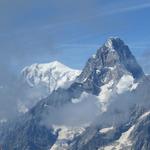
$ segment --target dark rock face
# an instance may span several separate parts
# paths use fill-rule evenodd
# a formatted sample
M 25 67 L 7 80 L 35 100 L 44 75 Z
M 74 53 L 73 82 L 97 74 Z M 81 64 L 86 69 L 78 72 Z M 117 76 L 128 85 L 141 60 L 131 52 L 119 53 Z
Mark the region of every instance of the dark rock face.
M 104 134 L 100 134 L 99 129 L 101 129 L 95 126 L 90 126 L 92 127 L 87 128 L 85 132 L 80 136 L 78 138 L 74 139 L 74 141 L 70 148 L 70 150 L 98 150 L 98 148 L 102 147 L 114 141 L 115 140 L 116 140 L 120 137 L 123 130 L 120 128 L 119 128 L 115 130 Z
M 138 64 L 135 58 L 132 54 L 127 45 L 125 45 L 123 41 L 121 39 L 117 38 L 111 38 L 106 41 L 106 42 L 99 50 L 98 48 L 96 55 L 92 56 L 87 62 L 86 65 L 81 74 L 78 78 L 77 82 L 82 83 L 83 83 L 84 88 L 88 90 L 88 91 L 92 91 L 93 94 L 98 94 L 100 90 L 99 90 L 101 86 L 109 82 L 109 80 L 113 80 L 115 81 L 120 79 L 122 75 L 126 74 L 130 74 L 136 79 L 138 79 L 144 76 L 144 73 L 142 69 Z
M 143 120 L 135 125 L 134 131 L 132 132 L 131 137 L 131 138 L 133 142 L 132 149 L 139 150 L 149 150 L 150 148 L 150 141 L 149 143 L 150 139 L 150 116 L 147 117 Z
M 0 142 L 2 146 L 2 149 L 7 150 L 44 150 L 48 149 L 53 145 L 56 140 L 57 137 L 58 136 L 53 134 L 51 129 L 49 129 L 44 126 L 40 125 L 38 119 L 28 115 L 27 118 L 23 116 L 23 118 L 21 118 L 15 122 L 11 123 L 7 126 L 8 127 L 3 129 L 6 130 L 2 132 L 6 133 L 1 135 L 0 134 L 1 140 Z
M 115 82 L 119 81 L 121 77 L 125 74 L 129 74 L 133 76 L 136 80 L 140 79 L 145 76 L 141 68 L 138 64 L 128 48 L 121 39 L 117 38 L 110 38 L 99 50 L 98 48 L 96 55 L 91 57 L 87 62 L 80 76 L 78 77 L 76 82 L 71 85 L 69 89 L 59 89 L 55 91 L 50 95 L 46 98 L 42 100 L 33 108 L 29 112 L 22 116 L 16 121 L 9 123 L 6 127 L 1 127 L 0 132 L 0 143 L 4 150 L 49 150 L 52 145 L 54 144 L 57 139 L 57 133 L 54 135 L 52 129 L 44 127 L 40 123 L 43 113 L 47 113 L 47 106 L 51 106 L 56 108 L 71 102 L 71 99 L 80 97 L 81 93 L 84 91 L 97 95 L 99 94 L 101 86 L 108 83 L 111 79 Z M 84 133 L 77 137 L 71 142 L 71 146 L 69 150 L 96 150 L 99 148 L 111 143 L 116 140 L 121 136 L 122 132 L 125 132 L 131 126 L 127 127 L 121 125 L 113 131 L 103 135 L 99 133 L 100 126 L 92 126 L 87 128 Z M 144 150 L 148 150 L 150 148 L 148 143 L 149 139 L 149 122 L 148 119 L 145 123 L 138 125 L 136 130 L 132 137 L 135 140 L 134 150 L 139 150 L 144 147 Z M 138 116 L 132 117 L 136 115 L 134 113 L 131 117 L 135 119 L 130 120 L 130 126 L 134 123 Z M 145 137 L 145 142 L 143 142 L 141 137 Z M 138 144 L 137 144 L 139 139 L 142 141 Z M 145 131 L 141 129 L 145 127 Z

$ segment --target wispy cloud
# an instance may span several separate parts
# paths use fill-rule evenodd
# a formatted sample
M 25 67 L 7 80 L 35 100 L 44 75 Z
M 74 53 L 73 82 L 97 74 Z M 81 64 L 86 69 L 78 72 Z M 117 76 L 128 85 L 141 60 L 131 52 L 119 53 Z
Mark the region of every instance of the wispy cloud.
M 122 6 L 116 4 L 116 2 L 114 6 L 114 4 L 105 8 L 104 9 L 102 12 L 98 13 L 94 16 L 90 16 L 87 18 L 92 18 L 90 19 L 98 17 L 109 16 L 122 13 L 126 13 L 134 11 L 138 11 L 144 9 L 150 8 L 150 2 L 146 2 L 148 3 L 143 3 L 137 4 L 136 2 L 133 6 L 133 4 L 125 4 L 125 6 Z
M 52 24 L 43 25 L 41 28 L 42 29 L 54 29 L 55 27 L 56 31 L 58 27 L 59 29 L 61 26 L 65 26 L 69 25 L 76 24 L 90 20 L 95 19 L 102 17 L 120 14 L 123 13 L 130 13 L 134 11 L 141 11 L 139 10 L 150 8 L 150 2 L 138 3 L 137 5 L 137 2 L 133 4 L 128 3 L 130 4 L 128 4 L 124 3 L 124 7 L 123 5 L 121 5 L 114 3 L 112 5 L 108 5 L 107 7 L 107 5 L 103 6 L 104 5 L 99 6 L 99 7 L 98 11 L 97 9 L 90 11 L 92 12 L 88 14 L 84 14 L 84 16 L 80 17 L 75 17 L 72 19 L 63 20 L 63 21 Z
M 150 3 L 143 3 L 145 4 L 140 4 L 132 6 L 128 6 L 121 8 L 115 10 L 109 13 L 109 14 L 114 13 L 122 13 L 126 12 L 135 11 L 143 9 L 150 8 Z

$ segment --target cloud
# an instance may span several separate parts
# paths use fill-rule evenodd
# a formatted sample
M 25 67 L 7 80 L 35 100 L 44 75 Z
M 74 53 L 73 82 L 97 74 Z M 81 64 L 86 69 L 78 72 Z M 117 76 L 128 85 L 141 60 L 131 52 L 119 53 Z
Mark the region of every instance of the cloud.
M 74 103 L 69 103 L 65 104 L 60 107 L 46 106 L 48 111 L 45 113 L 43 113 L 43 118 L 41 122 L 41 124 L 45 125 L 48 127 L 52 126 L 50 125 L 67 126 L 75 126 L 73 127 L 79 126 L 83 126 L 92 123 L 96 118 L 100 110 L 99 109 L 99 105 L 97 105 L 97 100 L 96 96 L 89 94 L 85 93 L 81 93 L 83 94 L 77 99 L 73 101 L 77 101 Z
M 102 1 L 99 2 L 99 4 L 97 4 L 99 7 L 96 7 L 96 3 L 97 2 L 93 2 L 93 5 L 89 0 L 88 2 L 90 3 L 86 3 L 88 1 L 81 3 L 77 1 L 75 4 L 78 4 L 78 6 L 82 6 L 81 7 L 81 10 L 80 7 L 78 9 L 78 13 L 80 14 L 80 18 L 79 16 L 75 17 L 76 16 L 72 17 L 75 18 L 68 21 L 67 20 L 64 22 L 59 22 L 58 25 L 62 24 L 63 25 L 71 24 L 76 23 L 81 23 L 83 21 L 94 19 L 101 17 L 110 16 L 116 14 L 125 13 L 134 11 L 138 11 L 144 9 L 150 8 L 150 2 L 146 1 L 144 1 L 140 3 L 136 1 L 132 1 L 134 2 L 133 4 L 128 2 L 127 3 L 125 2 L 121 3 L 121 4 L 118 2 L 111 3 L 107 5 Z M 67 0 L 65 1 L 67 2 L 60 6 L 62 6 L 66 8 L 68 2 Z M 87 9 L 87 12 L 85 13 L 82 12 L 86 10 L 86 8 L 90 8 L 91 9 Z M 72 6 L 72 4 L 75 9 L 76 5 L 74 7 L 73 3 L 68 3 Z M 47 28 L 51 27 L 51 25 L 46 25 Z M 85 5 L 83 4 L 87 4 L 86 7 L 82 8 Z M 96 8 L 95 9 L 93 9 L 90 7 L 93 7 L 92 6 Z M 58 3 L 56 0 L 56 4 Z M 101 3 L 103 4 L 100 5 L 100 2 Z M 99 8 L 99 10 L 97 9 Z
M 103 6 L 100 10 L 102 11 L 98 11 L 88 16 L 84 19 L 90 20 L 95 19 L 101 17 L 108 17 L 114 15 L 125 13 L 129 13 L 133 11 L 138 11 L 144 9 L 150 8 L 150 2 L 146 1 L 148 2 L 143 2 L 139 3 L 136 1 L 132 1 L 135 3 L 131 4 L 133 3 L 123 2 L 121 0 L 121 4 L 120 2 L 116 3 L 116 2 L 108 4 L 109 5 L 103 5 Z
M 149 2 L 147 3 L 143 3 L 136 5 L 138 4 L 136 4 L 132 6 L 128 5 L 130 6 L 121 7 L 123 8 L 114 9 L 114 10 L 109 12 L 108 10 L 108 13 L 104 13 L 104 14 L 109 15 L 113 14 L 122 13 L 134 11 L 142 10 L 143 9 L 150 8 L 150 3 Z
M 3 119 L 9 119 L 7 120 L 14 118 L 19 115 L 21 115 L 17 112 L 23 112 L 26 108 L 26 110 L 32 108 L 38 101 L 42 99 L 42 95 L 43 97 L 46 93 L 46 90 L 42 87 L 31 88 L 21 79 L 19 75 L 17 75 L 15 71 L 8 65 L 0 64 L 0 105 L 0 120 Z
M 119 10 L 118 12 L 123 12 L 134 11 L 143 9 L 148 8 L 150 8 L 150 3 L 141 3 L 143 4 L 132 6 L 126 7 Z
M 125 92 L 121 94 L 118 94 L 114 92 L 108 101 L 106 105 L 107 107 L 106 111 L 103 111 L 102 106 L 103 105 L 99 102 L 99 98 L 96 96 L 89 94 L 83 92 L 79 98 L 73 100 L 74 103 L 69 103 L 62 105 L 64 106 L 56 107 L 45 105 L 46 111 L 47 109 L 46 113 L 43 113 L 43 118 L 41 122 L 42 125 L 47 125 L 45 126 L 50 127 L 53 125 L 63 126 L 67 126 L 80 127 L 85 125 L 87 126 L 91 125 L 101 127 L 108 127 L 113 125 L 116 126 L 127 123 L 131 118 L 130 118 L 132 113 L 136 110 L 138 116 L 139 115 L 140 115 L 141 110 L 145 110 L 149 109 L 150 103 L 150 98 L 149 94 L 150 90 L 150 84 L 149 80 L 145 79 L 143 81 L 139 83 L 137 89 L 132 91 Z

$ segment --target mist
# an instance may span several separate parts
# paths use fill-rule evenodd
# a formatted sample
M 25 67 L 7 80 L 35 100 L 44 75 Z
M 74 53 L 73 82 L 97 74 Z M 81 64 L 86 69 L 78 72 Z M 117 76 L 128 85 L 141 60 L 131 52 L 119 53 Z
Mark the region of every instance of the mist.
M 86 126 L 92 123 L 96 118 L 100 111 L 99 109 L 99 105 L 97 105 L 97 97 L 93 95 L 85 93 L 82 93 L 80 97 L 77 99 L 75 99 L 79 102 L 73 103 L 69 103 L 57 108 L 50 106 L 47 107 L 48 111 L 47 112 L 43 114 L 43 118 L 41 122 L 42 125 L 46 125 L 48 127 L 53 126 L 51 125 L 66 126 L 70 126 L 75 127 Z
M 80 97 L 76 99 L 76 103 L 72 103 L 66 104 L 61 107 L 57 108 L 51 106 L 47 106 L 47 112 L 43 114 L 43 119 L 41 122 L 41 124 L 51 128 L 52 125 L 78 127 L 89 126 L 91 126 L 89 125 L 101 127 L 120 126 L 121 124 L 125 124 L 130 120 L 132 116 L 131 115 L 134 111 L 135 109 L 138 114 L 136 115 L 141 115 L 142 111 L 146 111 L 150 106 L 150 99 L 149 95 L 150 89 L 150 80 L 146 77 L 144 80 L 140 82 L 136 90 L 124 92 L 123 94 L 118 94 L 114 92 L 106 105 L 106 111 L 103 111 L 103 107 L 99 101 L 99 98 L 96 96 L 88 94 L 83 92 Z
M 140 114 L 148 110 L 150 106 L 150 98 L 149 94 L 150 90 L 150 80 L 147 78 L 146 78 L 142 81 L 141 81 L 136 89 L 132 91 L 128 91 L 122 94 L 115 94 L 111 97 L 110 102 L 107 107 L 107 111 L 103 113 L 100 114 L 97 118 L 95 125 L 100 125 L 101 127 L 105 126 L 117 126 L 122 124 L 126 124 L 131 118 L 132 116 L 133 118 L 132 113 L 134 113 L 134 111 L 136 111 L 136 115 L 142 115 Z
M 26 112 L 34 106 L 37 102 L 43 98 L 44 94 L 46 95 L 46 89 L 42 88 L 44 87 L 39 86 L 35 88 L 31 88 L 21 77 L 21 74 L 18 74 L 14 72 L 13 68 L 9 67 L 9 65 L 0 64 L 0 72 L 1 70 L 0 77 L 0 120 L 8 120 L 18 116 L 19 115 Z

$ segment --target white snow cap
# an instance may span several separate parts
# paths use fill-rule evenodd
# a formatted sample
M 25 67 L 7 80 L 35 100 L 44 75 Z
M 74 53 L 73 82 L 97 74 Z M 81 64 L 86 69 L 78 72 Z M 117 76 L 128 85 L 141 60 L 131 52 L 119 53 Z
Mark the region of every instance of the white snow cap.
M 23 77 L 31 87 L 40 86 L 42 85 L 43 86 L 47 88 L 50 93 L 54 90 L 58 89 L 59 87 L 63 88 L 67 88 L 73 83 L 76 78 L 80 73 L 81 72 L 80 70 L 76 70 L 72 69 L 57 61 L 52 61 L 54 62 L 39 64 L 34 64 L 30 66 L 25 67 L 22 71 L 21 74 L 22 72 Z

